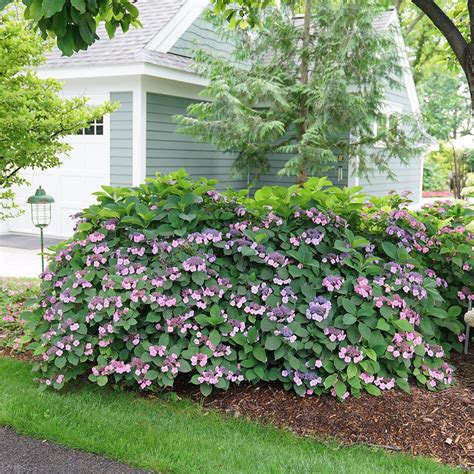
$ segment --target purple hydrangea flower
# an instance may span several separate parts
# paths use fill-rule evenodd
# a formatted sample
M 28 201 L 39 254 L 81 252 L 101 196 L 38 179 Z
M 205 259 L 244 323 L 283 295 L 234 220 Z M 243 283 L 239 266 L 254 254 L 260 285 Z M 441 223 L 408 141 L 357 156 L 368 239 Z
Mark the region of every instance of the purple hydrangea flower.
M 322 296 L 318 296 L 310 303 L 306 311 L 306 316 L 308 319 L 320 322 L 328 318 L 330 310 L 331 310 L 332 306 L 331 302 Z

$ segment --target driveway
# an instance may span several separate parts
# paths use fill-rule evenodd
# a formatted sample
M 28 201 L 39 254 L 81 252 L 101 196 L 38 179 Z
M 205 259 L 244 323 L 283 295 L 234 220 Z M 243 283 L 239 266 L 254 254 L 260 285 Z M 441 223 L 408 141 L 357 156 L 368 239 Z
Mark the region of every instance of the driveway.
M 68 448 L 43 440 L 31 438 L 19 435 L 11 429 L 0 428 L 0 473 L 5 474 L 89 474 L 93 473 L 102 474 L 144 474 L 149 471 L 140 470 L 98 455 Z
M 41 271 L 40 242 L 39 235 L 21 234 L 7 233 L 9 234 L 0 234 L 0 276 L 9 277 L 37 277 Z M 56 244 L 61 241 L 61 239 L 50 237 L 45 237 L 45 247 Z

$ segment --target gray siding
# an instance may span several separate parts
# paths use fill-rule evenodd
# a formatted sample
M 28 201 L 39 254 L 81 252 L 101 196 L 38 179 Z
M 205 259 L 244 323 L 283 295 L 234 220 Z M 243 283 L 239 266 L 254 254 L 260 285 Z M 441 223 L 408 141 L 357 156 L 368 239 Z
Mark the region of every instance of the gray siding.
M 201 17 L 196 20 L 181 37 L 170 50 L 171 53 L 178 54 L 182 56 L 192 57 L 194 49 L 203 49 L 214 54 L 222 57 L 229 58 L 233 47 L 233 42 L 231 38 L 223 39 L 220 34 L 216 32 L 212 24 Z M 270 157 L 270 172 L 262 176 L 259 182 L 259 186 L 272 185 L 288 186 L 295 184 L 295 177 L 289 176 L 278 176 L 278 172 L 284 165 L 287 160 L 291 158 L 291 155 L 281 154 L 275 154 Z M 330 180 L 335 184 L 341 186 L 347 186 L 348 170 L 347 160 L 343 163 L 344 171 L 344 177 L 342 181 L 338 181 L 336 169 L 327 173 Z M 221 154 L 221 158 L 226 162 L 221 166 L 220 170 L 225 172 L 230 169 L 235 157 L 230 154 Z M 228 177 L 225 181 L 225 186 L 232 185 L 240 188 L 246 186 L 246 182 L 236 181 Z M 184 114 L 185 108 L 191 101 L 182 100 L 180 104 L 183 108 L 179 113 Z M 201 175 L 208 176 L 204 173 L 211 173 L 210 176 L 216 176 L 207 168 L 203 168 Z M 168 124 L 168 128 L 174 131 L 176 126 Z M 149 142 L 148 137 L 156 137 L 156 135 L 152 135 L 147 132 L 147 143 Z M 156 166 L 156 160 L 150 168 L 150 173 Z M 186 142 L 193 142 L 193 138 L 187 137 Z M 189 169 L 190 174 L 194 175 L 195 171 Z M 147 153 L 147 158 L 154 155 Z M 183 165 L 187 170 L 189 165 Z M 252 179 L 252 174 L 250 173 L 250 179 Z M 174 98 L 176 102 L 179 98 Z
M 364 192 L 378 196 L 386 195 L 389 191 L 393 190 L 397 192 L 410 191 L 414 193 L 413 199 L 417 201 L 419 197 L 420 184 L 422 176 L 421 156 L 415 158 L 407 165 L 402 164 L 399 159 L 393 159 L 390 165 L 396 176 L 395 180 L 388 179 L 385 175 L 378 172 L 373 172 L 368 178 L 364 177 L 360 177 L 359 184 L 364 187 Z M 386 100 L 399 106 L 403 114 L 413 114 L 408 93 L 405 84 L 404 79 L 402 77 L 397 78 L 400 88 L 393 87 L 387 90 L 386 95 Z
M 368 178 L 364 177 L 360 177 L 359 181 L 359 185 L 364 187 L 363 192 L 373 195 L 380 196 L 386 195 L 390 191 L 402 192 L 407 190 L 412 192 L 417 201 L 419 197 L 418 195 L 420 188 L 420 182 L 422 178 L 421 157 L 414 158 L 407 166 L 403 164 L 398 160 L 392 160 L 390 167 L 394 172 L 396 177 L 395 181 L 388 179 L 385 175 L 378 172 L 372 173 Z
M 202 49 L 225 58 L 230 57 L 233 46 L 232 45 L 232 41 L 226 41 L 221 38 L 220 34 L 216 32 L 212 24 L 202 18 L 198 18 L 181 37 L 170 50 L 170 53 L 176 54 L 187 57 L 192 57 L 195 49 Z
M 293 156 L 289 154 L 280 154 L 275 154 L 270 157 L 270 172 L 260 178 L 259 186 L 264 186 L 266 185 L 271 186 L 275 185 L 284 186 L 289 186 L 295 184 L 296 180 L 296 176 L 279 176 L 278 173 L 284 166 L 286 162 Z M 344 171 L 342 180 L 338 180 L 338 174 L 337 169 L 339 164 L 335 163 L 334 168 L 321 174 L 326 177 L 335 185 L 341 187 L 347 186 L 348 182 L 348 161 L 347 159 L 340 163 Z
M 219 188 L 224 189 L 231 186 L 238 190 L 247 187 L 247 180 L 237 180 L 231 176 L 231 168 L 235 159 L 235 154 L 219 152 L 213 145 L 198 143 L 190 136 L 177 133 L 177 126 L 172 117 L 177 114 L 186 114 L 186 107 L 194 101 L 189 99 L 152 93 L 147 93 L 147 109 L 146 154 L 147 160 L 146 173 L 148 177 L 154 176 L 156 172 L 169 173 L 183 167 L 193 178 L 205 177 L 219 180 Z M 295 183 L 295 177 L 281 176 L 276 175 L 291 155 L 275 154 L 270 157 L 271 172 L 260 178 L 259 186 L 272 185 L 288 186 Z M 347 186 L 348 170 L 347 159 L 343 163 L 344 174 L 342 182 L 338 181 L 336 169 L 327 173 L 328 177 L 337 186 Z
M 120 103 L 119 108 L 111 114 L 110 121 L 110 177 L 112 186 L 132 186 L 133 164 L 133 92 L 114 92 L 110 94 L 110 101 Z
M 219 188 L 224 189 L 230 186 L 240 189 L 246 187 L 246 182 L 232 178 L 229 172 L 235 158 L 232 154 L 217 151 L 213 145 L 201 143 L 196 143 L 192 137 L 176 133 L 177 126 L 173 119 L 174 114 L 186 114 L 186 108 L 193 100 L 183 98 L 152 93 L 147 93 L 146 168 L 146 176 L 154 176 L 155 172 L 168 173 L 183 167 L 193 178 L 205 177 L 219 180 Z
M 185 114 L 186 105 L 191 102 L 185 99 L 171 98 L 161 100 L 164 96 L 158 96 L 148 100 L 149 111 L 147 121 L 147 176 L 157 171 L 169 171 L 184 166 L 192 176 L 215 177 L 223 181 L 222 186 L 245 187 L 246 182 L 236 181 L 229 177 L 228 173 L 234 159 L 234 155 L 219 153 L 211 145 L 196 144 L 191 137 L 183 136 L 175 137 L 176 126 L 171 117 L 175 113 Z M 191 58 L 194 50 L 200 48 L 228 59 L 232 50 L 233 43 L 231 38 L 223 40 L 211 24 L 201 17 L 196 20 L 173 46 L 169 52 Z M 397 160 L 393 160 L 391 165 L 397 177 L 396 181 L 389 180 L 385 175 L 374 171 L 369 178 L 360 177 L 359 183 L 368 194 L 383 195 L 390 190 L 402 191 L 411 189 L 417 197 L 422 174 L 420 158 L 416 158 L 407 166 L 402 164 Z M 278 185 L 287 186 L 295 183 L 295 178 L 276 175 L 291 155 L 278 154 L 270 158 L 271 171 L 260 179 L 260 185 Z M 392 87 L 386 92 L 386 100 L 402 107 L 402 113 L 412 114 L 411 106 L 403 77 L 397 77 L 400 88 Z M 343 162 L 343 179 L 339 181 L 337 170 L 339 163 L 335 164 L 334 169 L 325 174 L 337 186 L 348 186 L 354 183 L 355 177 L 350 175 L 348 159 Z

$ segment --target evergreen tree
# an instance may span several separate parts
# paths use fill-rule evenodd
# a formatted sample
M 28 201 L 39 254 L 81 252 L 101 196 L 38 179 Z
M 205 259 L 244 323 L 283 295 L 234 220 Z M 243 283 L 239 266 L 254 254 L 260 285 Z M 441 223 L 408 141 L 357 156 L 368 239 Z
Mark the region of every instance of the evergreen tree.
M 187 116 L 177 116 L 181 132 L 192 135 L 196 140 L 215 144 L 220 150 L 237 153 L 234 169 L 236 176 L 253 175 L 255 179 L 269 170 L 270 161 L 276 152 L 290 154 L 290 158 L 279 172 L 283 175 L 296 176 L 297 182 L 304 182 L 309 175 L 322 175 L 333 166 L 338 153 L 357 161 L 360 174 L 367 174 L 374 168 L 393 178 L 390 163 L 395 157 L 405 163 L 418 152 L 419 125 L 403 115 L 386 116 L 383 104 L 386 87 L 397 87 L 396 77 L 402 72 L 392 29 L 376 32 L 373 21 L 380 12 L 375 2 L 341 1 L 307 0 L 299 7 L 268 10 L 261 29 L 249 32 L 225 32 L 236 44 L 231 58 L 221 57 L 200 51 L 196 54 L 197 71 L 210 80 L 202 95 L 211 100 L 190 105 Z

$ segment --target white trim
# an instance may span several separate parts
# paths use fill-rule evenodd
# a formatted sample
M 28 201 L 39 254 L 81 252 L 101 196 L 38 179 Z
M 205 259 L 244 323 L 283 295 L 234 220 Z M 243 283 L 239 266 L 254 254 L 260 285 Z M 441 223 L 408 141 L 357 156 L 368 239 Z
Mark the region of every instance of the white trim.
M 141 78 L 140 85 L 141 114 L 142 124 L 142 129 L 140 135 L 140 154 L 141 182 L 145 182 L 144 181 L 146 177 L 147 155 L 147 148 L 146 150 L 147 142 L 147 94 L 143 78 Z
M 153 93 L 198 100 L 203 100 L 203 98 L 200 94 L 203 88 L 202 86 L 191 84 L 180 83 L 170 80 L 158 78 L 150 76 L 143 76 L 142 85 L 144 89 L 145 93 Z
M 145 47 L 145 49 L 167 53 L 184 33 L 201 14 L 208 4 L 208 0 L 187 0 L 178 11 L 154 37 L 149 41 Z
M 133 117 L 132 128 L 133 132 L 132 155 L 132 185 L 135 186 L 142 184 L 145 178 L 146 156 L 146 151 L 143 147 L 144 143 L 142 137 L 145 133 L 146 123 L 146 113 L 143 109 L 143 97 L 141 78 L 138 85 L 133 91 Z
M 208 80 L 192 72 L 172 68 L 153 64 L 145 62 L 121 65 L 117 66 L 113 65 L 109 66 L 83 66 L 42 69 L 38 70 L 38 75 L 43 78 L 52 77 L 61 80 L 91 78 L 116 77 L 148 75 L 154 77 L 172 80 L 174 81 L 203 86 L 207 85 Z
M 420 159 L 420 177 L 419 181 L 418 200 L 418 204 L 422 205 L 421 204 L 422 202 L 423 190 L 423 180 L 424 162 L 424 158 L 425 158 L 424 154 L 421 154 Z
M 408 59 L 407 50 L 403 36 L 401 33 L 401 29 L 398 16 L 394 10 L 395 14 L 394 18 L 397 31 L 396 38 L 396 43 L 401 59 L 401 64 L 403 71 L 403 77 L 410 104 L 413 114 L 418 115 L 420 112 L 420 106 L 417 92 L 412 72 L 411 64 Z

